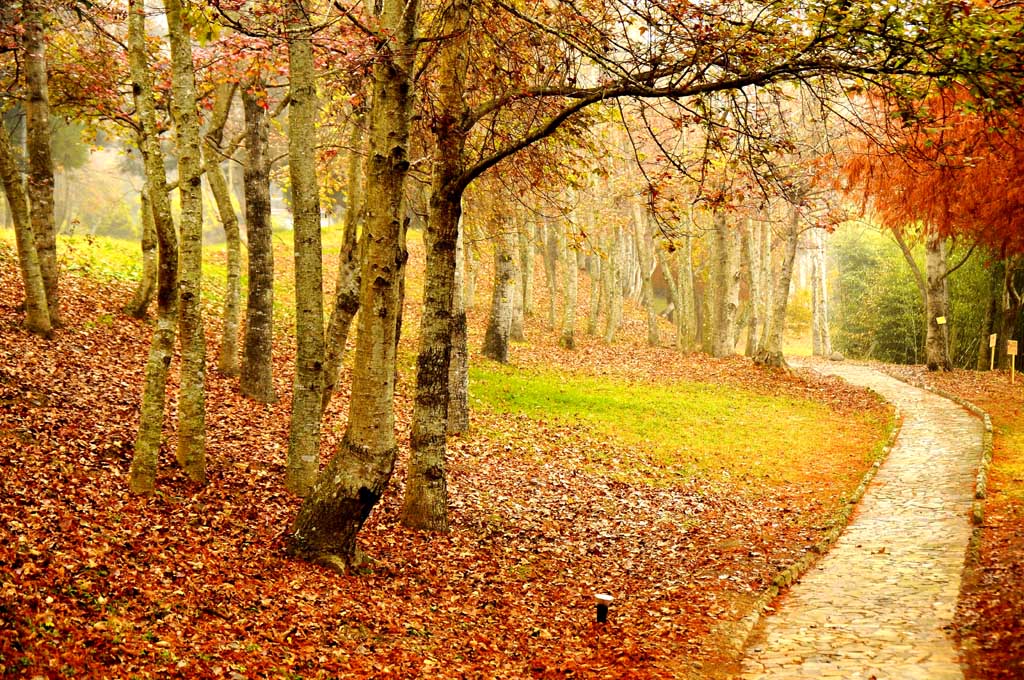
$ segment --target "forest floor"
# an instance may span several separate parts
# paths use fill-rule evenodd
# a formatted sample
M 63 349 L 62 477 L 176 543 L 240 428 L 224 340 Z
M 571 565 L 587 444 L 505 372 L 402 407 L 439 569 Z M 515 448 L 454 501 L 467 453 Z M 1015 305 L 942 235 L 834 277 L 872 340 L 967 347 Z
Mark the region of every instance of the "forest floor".
M 939 373 L 928 372 L 923 366 L 879 366 L 892 374 L 914 383 L 921 383 L 957 395 L 990 413 L 993 427 L 993 458 L 989 473 L 983 523 L 976 544 L 969 553 L 956 621 L 968 680 L 1010 680 L 1024 677 L 1024 524 L 1024 382 L 1019 374 L 1011 385 L 1009 371 L 956 371 Z
M 697 381 L 727 392 L 771 397 L 779 405 L 814 402 L 834 434 L 817 440 L 814 454 L 787 463 L 787 475 L 732 474 L 729 466 L 690 476 L 669 465 L 659 471 L 641 442 L 627 443 L 582 423 L 506 412 L 475 399 L 470 434 L 452 439 L 449 450 L 452 531 L 442 536 L 404 530 L 397 523 L 405 454 L 389 490 L 361 533 L 361 547 L 374 559 L 364 572 L 343 577 L 285 556 L 284 538 L 300 502 L 282 489 L 291 381 L 291 347 L 282 338 L 274 358 L 279 403 L 262 407 L 236 395 L 233 381 L 210 370 L 207 385 L 209 484 L 197 489 L 173 467 L 175 398 L 171 398 L 157 494 L 143 499 L 126 492 L 150 327 L 118 311 L 131 292 L 131 283 L 78 270 L 63 276 L 66 327 L 44 342 L 20 329 L 20 287 L 13 250 L 0 244 L 0 675 L 35 677 L 287 677 L 644 678 L 713 677 L 736 650 L 729 644 L 730 623 L 740 620 L 776 575 L 813 545 L 876 457 L 891 425 L 891 410 L 873 395 L 834 379 L 755 369 L 745 358 L 718 360 L 648 346 L 640 316 L 630 317 L 611 347 L 585 335 L 574 352 L 558 348 L 556 334 L 536 319 L 513 352 L 514 365 L 658 386 Z M 411 302 L 396 406 L 400 447 L 407 448 L 411 404 L 410 339 L 418 325 Z M 348 394 L 343 389 L 327 413 L 323 450 L 328 456 L 341 434 Z M 594 624 L 594 592 L 615 594 L 608 625 Z M 470 312 L 471 349 L 479 348 L 484 312 L 480 304 Z M 208 323 L 210 357 L 217 345 L 216 310 L 211 308 Z M 806 433 L 796 422 L 788 434 L 795 440 Z

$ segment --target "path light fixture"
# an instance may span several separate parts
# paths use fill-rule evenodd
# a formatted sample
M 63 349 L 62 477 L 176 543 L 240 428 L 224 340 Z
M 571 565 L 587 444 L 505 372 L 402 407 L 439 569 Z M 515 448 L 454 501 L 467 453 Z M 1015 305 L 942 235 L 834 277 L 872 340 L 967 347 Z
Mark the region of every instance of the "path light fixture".
M 597 612 L 596 615 L 598 623 L 606 623 L 609 607 L 613 600 L 613 596 L 605 593 L 595 594 Z

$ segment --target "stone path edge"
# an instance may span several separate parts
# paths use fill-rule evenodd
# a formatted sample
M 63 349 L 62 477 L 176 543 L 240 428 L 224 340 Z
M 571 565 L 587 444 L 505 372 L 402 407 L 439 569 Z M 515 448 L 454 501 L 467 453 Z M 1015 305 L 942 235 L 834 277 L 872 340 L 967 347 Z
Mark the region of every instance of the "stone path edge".
M 987 477 L 993 454 L 993 430 L 991 418 L 987 412 L 971 402 L 959 396 L 938 388 L 927 385 L 924 381 L 919 378 L 913 381 L 901 376 L 886 373 L 891 377 L 918 388 L 926 390 L 960 405 L 972 413 L 983 421 L 983 432 L 982 451 L 978 466 L 978 470 L 976 478 L 974 500 L 972 504 L 972 521 L 975 527 L 974 534 L 975 542 L 978 533 L 984 521 L 984 501 L 987 496 Z
M 863 496 L 878 470 L 887 458 L 902 429 L 903 422 L 902 413 L 894 404 L 893 427 L 877 460 L 873 462 L 848 500 L 830 519 L 824 536 L 817 542 L 801 557 L 784 569 L 777 573 L 769 587 L 754 603 L 750 612 L 735 624 L 728 640 L 728 644 L 734 656 L 739 657 L 743 654 L 752 633 L 763 615 L 765 610 L 778 595 L 795 582 L 823 555 L 828 551 L 848 525 L 853 511 Z M 882 395 L 867 388 L 883 400 Z

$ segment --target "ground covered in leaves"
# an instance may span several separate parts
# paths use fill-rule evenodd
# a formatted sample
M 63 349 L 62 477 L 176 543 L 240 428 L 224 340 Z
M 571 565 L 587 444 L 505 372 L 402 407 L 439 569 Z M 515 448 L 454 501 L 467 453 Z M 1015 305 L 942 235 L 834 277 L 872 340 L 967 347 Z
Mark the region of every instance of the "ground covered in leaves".
M 193 488 L 172 466 L 173 418 L 169 417 L 157 494 L 145 499 L 128 494 L 127 481 L 150 327 L 119 312 L 131 285 L 72 273 L 63 277 L 66 326 L 46 342 L 22 332 L 19 283 L 12 249 L 0 245 L 0 675 L 32 677 L 396 677 L 546 677 L 668 678 L 714 676 L 729 654 L 728 631 L 778 571 L 808 550 L 857 482 L 885 433 L 889 412 L 873 396 L 839 382 L 757 370 L 745 359 L 716 360 L 645 347 L 642 325 L 626 326 L 613 347 L 585 338 L 576 352 L 556 349 L 555 334 L 537 322 L 513 361 L 599 375 L 608 371 L 634 381 L 690 379 L 740 386 L 762 394 L 824 401 L 837 421 L 869 413 L 857 436 L 826 442 L 796 483 L 768 488 L 696 477 L 630 483 L 587 464 L 596 450 L 626 471 L 644 452 L 570 424 L 477 410 L 470 433 L 450 445 L 451 533 L 425 536 L 397 526 L 403 459 L 392 488 L 367 524 L 360 545 L 374 559 L 363 573 L 342 577 L 284 555 L 283 540 L 299 503 L 282 488 L 291 378 L 286 341 L 275 358 L 279 404 L 260 407 L 236 395 L 232 381 L 211 371 L 208 380 L 209 485 Z M 329 453 L 341 432 L 347 396 L 343 390 L 330 408 L 324 450 Z M 398 385 L 399 440 L 407 445 L 411 387 L 408 374 Z M 607 626 L 594 624 L 594 592 L 610 592 L 616 597 Z M 482 312 L 472 311 L 473 343 L 480 337 Z M 211 316 L 210 355 L 218 343 Z
M 957 371 L 942 373 L 930 373 L 920 366 L 887 368 L 907 381 L 923 383 L 960 396 L 988 412 L 993 423 L 993 458 L 988 480 L 984 519 L 977 545 L 969 556 L 956 623 L 965 657 L 968 678 L 979 680 L 1010 680 L 1024 677 L 1024 519 L 1024 382 L 1019 374 L 1012 385 L 1008 371 Z

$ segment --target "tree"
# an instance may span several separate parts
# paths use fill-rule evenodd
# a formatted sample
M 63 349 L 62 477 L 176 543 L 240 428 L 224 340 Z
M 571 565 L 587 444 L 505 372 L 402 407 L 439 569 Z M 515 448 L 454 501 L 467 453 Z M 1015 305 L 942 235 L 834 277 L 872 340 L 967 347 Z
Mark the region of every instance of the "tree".
M 241 92 L 245 121 L 246 156 L 244 171 L 246 226 L 249 250 L 248 265 L 248 290 L 239 387 L 242 394 L 264 403 L 273 403 L 277 401 L 272 372 L 273 338 L 274 261 L 273 254 L 270 195 L 270 168 L 267 115 L 260 97 L 266 96 L 259 77 L 244 84 Z
M 36 0 L 22 0 L 26 94 L 26 146 L 28 154 L 27 185 L 32 227 L 40 269 L 46 291 L 47 307 L 52 328 L 61 326 L 53 194 L 54 180 L 50 135 L 50 117 L 45 38 L 42 5 Z
M 202 165 L 195 82 L 190 33 L 181 0 L 164 0 L 167 13 L 172 69 L 172 113 L 175 125 L 178 166 L 178 186 L 181 208 L 180 232 L 181 236 L 179 283 L 179 332 L 182 351 L 178 405 L 178 435 L 177 460 L 192 481 L 204 484 L 206 480 L 205 437 L 205 337 L 200 303 L 203 223 L 201 187 Z
M 0 179 L 3 183 L 11 218 L 14 224 L 19 261 L 26 297 L 26 327 L 30 332 L 49 337 L 52 328 L 46 295 L 45 285 L 36 249 L 36 245 L 30 220 L 28 201 L 22 185 L 18 159 L 4 124 L 0 120 Z
M 399 286 L 405 267 L 400 241 L 404 213 L 403 188 L 409 168 L 409 130 L 413 96 L 412 87 L 418 43 L 417 34 L 419 7 L 418 0 L 382 0 L 377 15 L 381 30 L 388 35 L 374 64 L 368 159 L 365 224 L 367 240 L 360 295 L 364 312 L 360 314 L 348 425 L 343 440 L 304 501 L 292 527 L 291 547 L 296 553 L 344 572 L 356 561 L 356 536 L 391 478 L 397 454 L 393 407 Z
M 130 488 L 133 493 L 150 494 L 154 488 L 163 424 L 167 376 L 173 356 L 178 303 L 178 253 L 177 236 L 166 191 L 156 190 L 151 192 L 150 201 L 158 241 L 157 302 L 157 318 L 146 366 L 139 427 L 130 472 Z M 146 173 L 146 182 L 149 187 L 163 187 L 167 185 L 164 159 L 159 140 L 152 74 L 149 68 L 146 47 L 144 0 L 130 0 L 128 11 L 128 41 L 132 88 L 139 120 L 139 140 Z
M 287 6 L 290 95 L 288 148 L 294 228 L 296 325 L 297 350 L 287 466 L 286 487 L 294 493 L 304 497 L 312 489 L 319 465 L 324 353 L 322 248 L 321 244 L 319 190 L 315 164 L 315 122 L 317 106 L 311 26 L 304 0 L 289 0 Z

